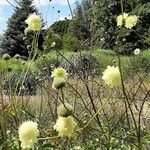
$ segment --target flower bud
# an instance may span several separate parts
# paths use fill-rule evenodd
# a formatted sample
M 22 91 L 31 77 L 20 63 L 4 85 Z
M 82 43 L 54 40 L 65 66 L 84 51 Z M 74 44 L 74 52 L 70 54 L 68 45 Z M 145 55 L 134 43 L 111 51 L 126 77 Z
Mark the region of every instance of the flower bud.
M 24 34 L 27 35 L 33 34 L 34 30 L 33 32 L 32 28 L 28 27 L 24 30 Z
M 57 112 L 59 116 L 63 117 L 67 117 L 71 115 L 72 115 L 73 111 L 73 108 L 70 104 L 66 103 L 64 104 L 62 104 L 58 107 Z
M 20 57 L 19 53 L 18 55 L 17 53 L 14 57 L 15 59 L 19 59 Z
M 7 61 L 8 60 L 11 58 L 9 54 L 7 54 L 7 53 L 3 55 L 2 58 L 3 59 Z
M 58 77 L 57 79 L 56 76 L 53 80 L 52 88 L 59 89 L 65 87 L 66 83 L 66 79 L 64 78 Z

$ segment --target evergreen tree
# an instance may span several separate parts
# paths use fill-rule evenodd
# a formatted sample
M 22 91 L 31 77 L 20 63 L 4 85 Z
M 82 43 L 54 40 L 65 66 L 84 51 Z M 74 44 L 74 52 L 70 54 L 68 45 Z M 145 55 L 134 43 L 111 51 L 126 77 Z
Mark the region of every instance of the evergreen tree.
M 89 0 L 85 0 L 80 4 L 77 3 L 77 4 L 76 8 L 74 12 L 74 18 L 72 22 L 70 24 L 68 31 L 68 33 L 72 35 L 73 36 L 74 36 L 80 40 L 84 41 L 90 39 L 90 11 L 89 13 L 90 9 L 91 5 L 90 6 L 90 2 Z
M 30 14 L 33 13 L 38 12 L 32 4 L 32 0 L 21 0 L 19 3 L 18 7 L 17 5 L 15 11 L 10 19 L 8 20 L 7 29 L 4 34 L 3 39 L 1 45 L 2 50 L 6 53 L 10 54 L 12 56 L 16 55 L 14 54 L 19 54 L 23 56 L 28 56 L 27 43 L 29 43 L 30 42 L 25 42 L 23 38 L 24 36 L 24 31 L 27 26 L 25 23 L 25 21 Z M 27 38 L 26 40 L 28 40 Z

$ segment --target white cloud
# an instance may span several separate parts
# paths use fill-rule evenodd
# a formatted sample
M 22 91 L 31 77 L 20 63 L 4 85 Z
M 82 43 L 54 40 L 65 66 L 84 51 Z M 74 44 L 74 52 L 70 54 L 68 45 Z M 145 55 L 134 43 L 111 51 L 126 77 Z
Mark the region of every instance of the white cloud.
M 67 0 L 52 0 L 50 3 L 50 0 L 34 0 L 34 2 L 32 2 L 36 5 L 40 5 L 39 4 L 43 5 L 54 4 L 67 5 L 67 3 L 68 5 Z M 77 0 L 69 0 L 70 4 L 72 4 Z
M 0 0 L 0 5 L 8 5 L 8 2 L 5 0 Z

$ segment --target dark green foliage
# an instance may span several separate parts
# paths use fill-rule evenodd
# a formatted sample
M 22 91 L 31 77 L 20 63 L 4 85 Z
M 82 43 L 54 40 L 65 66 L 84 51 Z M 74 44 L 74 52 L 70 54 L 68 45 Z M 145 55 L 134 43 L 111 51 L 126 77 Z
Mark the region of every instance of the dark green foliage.
M 26 42 L 23 39 L 24 35 L 24 31 L 27 26 L 25 23 L 25 21 L 27 18 L 29 14 L 37 12 L 35 8 L 32 5 L 32 0 L 23 0 L 19 2 L 19 7 L 18 5 L 15 9 L 15 11 L 10 19 L 8 20 L 7 29 L 4 34 L 1 45 L 1 49 L 2 49 L 4 53 L 7 53 L 11 55 L 12 56 L 16 55 L 14 54 L 19 54 L 24 56 L 28 56 L 28 52 Z M 27 38 L 26 41 L 28 41 L 27 43 L 31 43 L 30 39 Z
M 55 32 L 53 33 L 58 34 L 62 37 L 63 36 L 67 33 L 69 25 L 72 21 L 73 20 L 71 20 L 65 19 L 67 20 L 58 21 L 51 25 L 50 28 Z
M 148 20 L 150 20 L 150 2 L 145 3 L 140 1 L 138 2 L 140 3 L 135 3 L 134 6 L 134 8 L 130 10 L 131 14 L 139 16 L 139 19 L 137 25 L 130 30 L 124 28 L 123 30 L 123 34 L 121 34 L 121 41 L 122 46 L 120 46 L 120 52 L 123 54 L 130 54 L 137 48 L 144 49 L 148 49 L 146 48 L 150 47 L 149 37 L 150 29 L 150 24 Z
M 149 73 L 150 67 L 150 54 L 146 54 L 142 53 L 138 55 L 131 58 L 131 65 L 130 65 L 132 68 L 131 67 L 132 71 L 137 72 L 141 72 L 139 73 L 144 72 L 145 72 Z
M 150 43 L 148 41 L 149 37 L 148 33 L 149 29 L 150 11 L 150 2 L 146 1 L 139 0 L 136 0 L 132 1 L 123 1 L 124 11 L 130 15 L 135 15 L 139 16 L 139 19 L 137 25 L 130 30 L 130 29 L 123 28 L 120 40 L 121 40 L 120 51 L 120 53 L 125 54 L 131 54 L 136 48 L 145 49 L 149 47 L 150 47 Z M 98 1 L 95 5 L 95 12 L 96 20 L 95 24 L 96 32 L 94 35 L 94 39 L 98 40 L 95 44 L 100 47 L 105 49 L 109 48 L 110 49 L 115 48 L 116 42 L 116 37 L 118 33 L 119 28 L 117 27 L 116 20 L 117 16 L 121 14 L 121 6 L 120 1 L 112 0 L 101 0 L 103 1 Z
M 49 28 L 46 33 L 46 35 L 44 39 L 44 49 L 47 53 L 48 52 L 51 50 L 61 50 L 63 47 L 63 42 L 61 38 L 58 34 L 55 34 L 53 30 L 50 28 Z M 52 46 L 52 43 L 55 42 L 55 46 Z
M 83 41 L 83 43 L 86 43 L 87 47 L 90 47 L 106 49 L 116 49 L 116 41 L 118 33 L 120 34 L 120 40 L 121 42 L 119 46 L 119 52 L 122 54 L 131 54 L 136 48 L 145 49 L 149 48 L 150 46 L 150 20 L 150 3 L 148 0 L 142 1 L 144 0 L 139 0 L 127 1 L 123 0 L 123 6 L 124 12 L 128 13 L 130 15 L 135 15 L 139 16 L 139 19 L 137 25 L 131 29 L 127 29 L 123 27 L 121 35 L 119 29 L 121 28 L 117 27 L 116 17 L 122 13 L 121 9 L 121 5 L 120 1 L 116 0 L 95 0 L 91 1 L 87 0 L 83 0 L 80 6 L 78 3 L 75 12 L 75 16 L 71 24 L 70 24 L 68 32 L 70 33 L 79 39 Z
M 81 45 L 80 39 L 79 41 L 76 37 L 74 37 L 72 36 L 68 34 L 67 34 L 63 36 L 63 42 L 64 48 L 65 50 L 77 52 L 79 49 L 80 51 Z
M 80 40 L 87 41 L 86 44 L 89 44 L 90 39 L 91 35 L 90 28 L 91 21 L 89 20 L 91 20 L 90 15 L 91 8 L 90 1 L 88 0 L 84 0 L 81 5 L 77 3 L 76 9 L 74 13 L 75 15 L 73 20 L 70 24 L 68 31 L 68 33 L 74 36 Z

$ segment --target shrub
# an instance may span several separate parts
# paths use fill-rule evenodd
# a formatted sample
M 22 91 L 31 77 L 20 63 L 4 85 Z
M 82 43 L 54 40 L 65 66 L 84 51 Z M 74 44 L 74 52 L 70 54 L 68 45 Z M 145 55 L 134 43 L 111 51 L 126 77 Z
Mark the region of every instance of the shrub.
M 19 72 L 23 71 L 23 70 L 25 66 L 23 65 L 21 60 L 19 59 L 12 58 L 8 60 L 0 59 L 0 71 L 6 71 L 11 69 L 13 71 L 19 71 Z
M 93 56 L 85 53 L 83 53 L 82 55 L 83 56 L 73 55 L 68 58 L 68 62 L 67 60 L 63 60 L 61 61 L 60 59 L 61 65 L 62 67 L 66 68 L 67 72 L 72 75 L 81 73 L 79 74 L 84 78 L 85 78 L 90 75 L 94 75 L 99 74 L 100 69 L 98 60 Z
M 61 37 L 65 35 L 67 32 L 69 25 L 72 21 L 73 20 L 69 20 L 67 19 L 65 20 L 56 21 L 53 25 L 52 23 L 51 27 L 52 29 L 55 33 L 60 35 Z
M 138 55 L 131 57 L 131 65 L 130 65 L 135 72 L 149 72 L 150 68 L 150 53 L 148 51 L 144 51 L 146 52 L 141 53 Z
M 23 76 L 22 73 L 18 72 L 14 72 L 12 73 L 7 73 L 2 76 L 4 76 L 4 80 L 3 87 L 6 95 L 7 94 L 16 94 L 18 95 L 20 91 L 21 96 L 22 95 L 34 95 L 36 94 L 37 86 L 35 78 L 33 74 L 29 72 L 26 74 L 25 81 L 24 78 L 24 74 Z M 22 81 L 24 80 L 24 82 Z
M 6 55 L 5 53 L 2 57 L 2 59 L 7 60 L 9 60 L 11 58 L 10 55 L 6 53 Z
M 64 35 L 63 39 L 64 49 L 71 51 L 77 52 L 80 48 L 81 47 L 81 43 L 80 40 L 79 40 L 75 37 L 72 36 L 68 34 Z
M 63 42 L 61 38 L 58 34 L 55 34 L 53 30 L 49 28 L 44 39 L 44 50 L 47 52 L 51 50 L 61 50 L 63 47 Z M 55 46 L 52 46 L 53 41 L 54 42 L 56 43 Z

